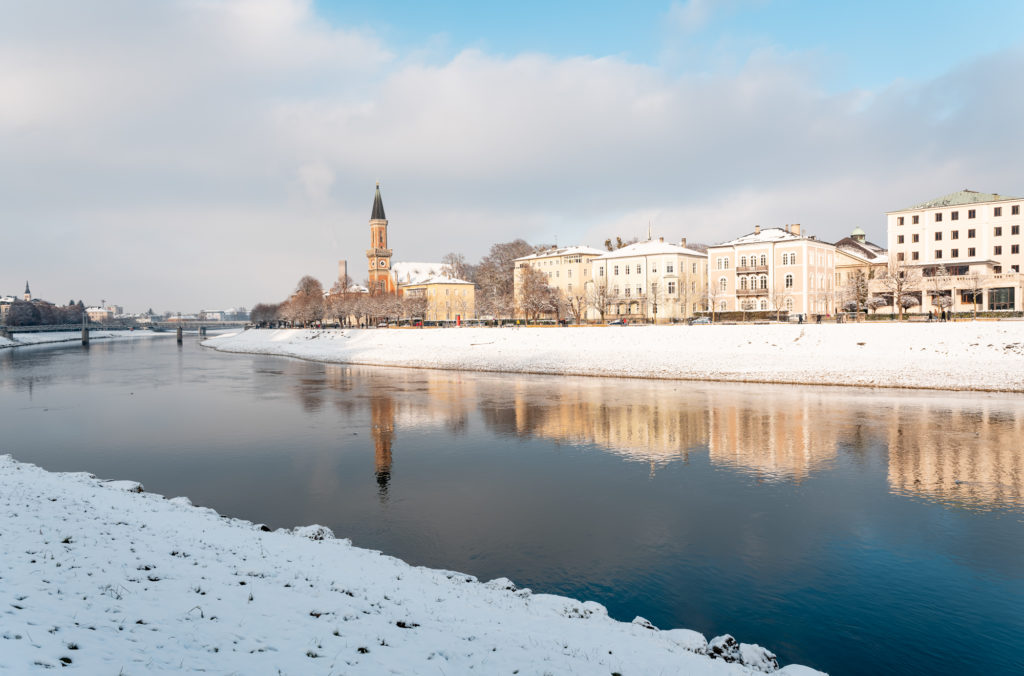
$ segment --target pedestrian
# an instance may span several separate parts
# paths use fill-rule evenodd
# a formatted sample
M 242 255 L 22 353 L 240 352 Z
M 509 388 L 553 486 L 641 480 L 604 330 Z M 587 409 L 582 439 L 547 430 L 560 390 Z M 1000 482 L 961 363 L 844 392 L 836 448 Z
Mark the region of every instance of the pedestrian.
M 928 322 L 932 322 L 933 320 L 933 313 L 930 309 L 928 313 L 927 320 Z

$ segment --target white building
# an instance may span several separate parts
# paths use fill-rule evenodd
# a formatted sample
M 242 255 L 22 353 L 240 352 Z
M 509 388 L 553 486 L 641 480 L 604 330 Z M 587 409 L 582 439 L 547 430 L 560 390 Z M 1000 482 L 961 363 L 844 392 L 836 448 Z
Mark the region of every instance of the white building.
M 706 254 L 686 247 L 685 238 L 677 245 L 664 242 L 663 238 L 628 245 L 592 259 L 593 294 L 606 309 L 606 318 L 661 322 L 678 320 L 690 317 L 702 308 L 708 261 Z

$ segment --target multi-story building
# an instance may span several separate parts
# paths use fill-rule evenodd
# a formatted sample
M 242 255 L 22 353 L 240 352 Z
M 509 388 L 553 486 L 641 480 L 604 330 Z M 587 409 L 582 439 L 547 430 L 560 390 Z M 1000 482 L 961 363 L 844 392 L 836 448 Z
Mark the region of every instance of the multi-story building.
M 869 292 L 869 285 L 872 280 L 885 274 L 888 263 L 888 253 L 885 248 L 867 240 L 865 231 L 857 226 L 849 236 L 836 242 L 835 286 L 837 294 L 836 305 L 837 309 L 864 309 Z
M 834 245 L 803 234 L 798 223 L 780 228 L 755 228 L 754 232 L 708 248 L 708 301 L 716 311 L 765 310 L 805 314 L 809 313 L 824 314 L 832 312 L 836 301 L 835 271 L 836 249 Z
M 401 292 L 406 298 L 423 298 L 426 302 L 423 319 L 427 321 L 457 321 L 475 318 L 475 286 L 470 282 L 449 277 L 439 276 L 400 286 Z
M 707 277 L 708 259 L 706 254 L 686 247 L 685 237 L 678 245 L 665 242 L 663 238 L 633 244 L 605 253 L 592 259 L 593 275 L 591 297 L 595 299 L 590 313 L 591 317 L 603 315 L 630 321 L 652 321 L 656 323 L 684 319 L 692 316 L 702 308 Z
M 1021 211 L 1024 198 L 977 192 L 966 189 L 903 209 L 887 213 L 888 245 L 892 262 L 896 267 L 920 270 L 925 288 L 916 291 L 922 303 L 921 310 L 937 310 L 941 296 L 951 297 L 953 311 L 966 311 L 974 307 L 976 296 L 979 307 L 986 310 L 1021 310 L 1021 297 L 1024 235 L 1021 230 L 1024 220 Z
M 548 286 L 564 299 L 580 297 L 587 293 L 587 284 L 592 281 L 592 267 L 591 262 L 606 252 L 586 246 L 572 246 L 570 247 L 553 247 L 516 259 L 514 273 L 514 293 L 517 318 L 525 315 L 523 308 L 523 277 L 525 269 L 531 268 L 542 274 L 546 280 Z

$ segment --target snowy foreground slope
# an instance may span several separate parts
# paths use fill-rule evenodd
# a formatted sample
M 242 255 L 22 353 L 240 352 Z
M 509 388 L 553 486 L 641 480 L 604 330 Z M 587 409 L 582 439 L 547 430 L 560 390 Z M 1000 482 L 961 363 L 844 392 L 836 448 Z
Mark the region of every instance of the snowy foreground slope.
M 333 362 L 469 370 L 659 378 L 1024 392 L 1024 322 L 978 322 L 946 323 L 883 323 L 806 325 L 741 325 L 617 327 L 322 330 L 255 330 L 215 337 L 203 343 L 219 350 L 283 355 Z
M 267 533 L 251 523 L 221 517 L 210 509 L 191 506 L 186 498 L 164 499 L 129 481 L 104 482 L 85 474 L 54 474 L 0 455 L 0 673 L 27 674 L 64 666 L 69 673 L 132 675 L 166 671 L 253 674 L 747 674 L 776 669 L 770 653 L 756 646 L 718 642 L 718 648 L 736 662 L 702 655 L 712 651 L 699 633 L 685 630 L 657 631 L 639 618 L 631 624 L 611 620 L 601 605 L 517 589 L 504 578 L 483 584 L 464 574 L 413 567 L 399 560 L 337 540 L 322 526 Z M 793 664 L 775 673 L 793 676 L 821 673 Z

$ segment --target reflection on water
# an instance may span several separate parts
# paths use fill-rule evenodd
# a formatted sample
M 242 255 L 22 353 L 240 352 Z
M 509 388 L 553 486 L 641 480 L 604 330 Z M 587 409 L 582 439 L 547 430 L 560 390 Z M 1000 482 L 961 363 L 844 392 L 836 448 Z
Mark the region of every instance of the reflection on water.
M 358 545 L 379 549 L 417 564 L 461 570 L 487 579 L 504 575 L 530 588 L 600 601 L 620 620 L 642 615 L 660 626 L 687 626 L 769 646 L 782 658 L 841 673 L 1001 673 L 1016 665 L 1015 641 L 1024 633 L 1024 505 L 1021 449 L 1024 398 L 1015 396 L 460 373 L 331 365 L 260 356 L 219 354 L 194 346 L 144 342 L 0 351 L 0 411 L 4 411 L 1 452 L 53 469 L 140 480 L 153 492 L 190 496 L 196 504 L 275 527 L 322 522 Z

